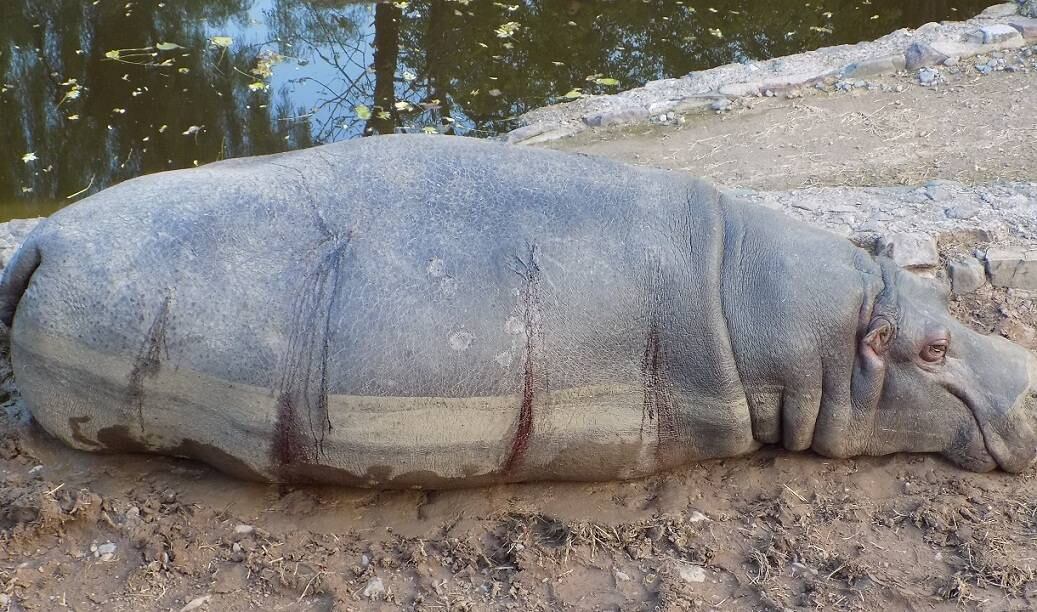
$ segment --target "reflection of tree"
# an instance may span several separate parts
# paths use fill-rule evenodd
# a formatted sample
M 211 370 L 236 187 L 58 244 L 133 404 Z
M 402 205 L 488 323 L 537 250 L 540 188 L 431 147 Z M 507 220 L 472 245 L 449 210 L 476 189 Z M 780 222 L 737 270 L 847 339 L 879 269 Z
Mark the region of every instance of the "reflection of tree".
M 0 203 L 17 197 L 52 202 L 91 186 L 91 192 L 139 174 L 182 167 L 226 157 L 277 151 L 312 143 L 309 132 L 272 124 L 266 95 L 248 90 L 249 79 L 233 69 L 254 64 L 250 49 L 224 50 L 210 46 L 205 28 L 207 22 L 220 23 L 244 11 L 248 0 L 193 0 L 160 4 L 160 0 L 141 0 L 130 5 L 106 2 L 94 4 L 56 0 L 4 0 L 0 9 L 0 41 L 7 41 L 7 47 L 0 46 L 0 81 L 10 86 L 0 97 L 0 134 L 6 145 L 0 148 Z M 184 48 L 132 59 L 151 66 L 132 64 L 106 57 L 110 50 L 150 47 L 160 42 L 172 42 Z M 27 164 L 20 159 L 25 152 L 35 152 L 39 161 Z
M 365 133 L 392 133 L 396 122 L 394 118 L 396 95 L 396 77 L 399 49 L 399 34 L 402 11 L 395 4 L 383 3 L 375 8 L 375 31 L 373 44 L 374 54 L 373 69 L 375 74 L 374 105 Z

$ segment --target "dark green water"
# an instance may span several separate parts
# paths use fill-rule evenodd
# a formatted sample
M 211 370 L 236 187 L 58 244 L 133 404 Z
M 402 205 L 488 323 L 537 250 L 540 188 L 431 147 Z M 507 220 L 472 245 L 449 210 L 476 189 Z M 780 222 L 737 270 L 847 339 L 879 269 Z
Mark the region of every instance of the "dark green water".
M 283 151 L 377 132 L 430 130 L 481 137 L 511 129 L 515 117 L 530 109 L 561 100 L 570 92 L 606 93 L 735 61 L 764 59 L 829 45 L 872 39 L 902 27 L 915 27 L 929 21 L 968 18 L 992 0 L 821 0 L 810 2 L 783 0 L 638 1 L 514 0 L 514 4 L 475 0 L 418 0 L 379 5 L 330 0 L 0 0 L 0 219 L 43 215 L 110 185 L 140 174 L 201 164 L 223 158 Z

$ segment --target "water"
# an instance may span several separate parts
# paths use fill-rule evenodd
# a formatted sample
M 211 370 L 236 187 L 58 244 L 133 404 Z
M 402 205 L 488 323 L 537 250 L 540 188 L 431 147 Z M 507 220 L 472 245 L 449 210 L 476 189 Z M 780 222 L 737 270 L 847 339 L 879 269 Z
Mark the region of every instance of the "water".
M 896 29 L 944 19 L 965 19 L 990 4 L 990 0 L 815 0 L 754 0 L 664 1 L 513 0 L 514 4 L 475 0 L 430 0 L 377 4 L 329 0 L 0 0 L 0 219 L 43 215 L 120 181 L 146 173 L 203 164 L 223 158 L 283 151 L 362 135 L 404 130 L 487 136 L 509 130 L 522 112 L 576 95 L 612 92 L 726 63 L 784 55 L 818 47 L 876 38 Z

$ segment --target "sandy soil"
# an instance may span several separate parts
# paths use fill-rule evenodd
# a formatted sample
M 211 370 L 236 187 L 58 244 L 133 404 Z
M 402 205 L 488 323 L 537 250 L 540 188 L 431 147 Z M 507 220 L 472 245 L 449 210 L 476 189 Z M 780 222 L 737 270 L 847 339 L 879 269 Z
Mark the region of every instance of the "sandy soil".
M 900 74 L 866 79 L 877 91 L 858 87 L 847 93 L 830 86 L 823 92 L 810 87 L 800 91 L 802 98 L 748 98 L 725 114 L 690 115 L 683 126 L 640 126 L 622 130 L 587 132 L 551 145 L 555 148 L 596 154 L 632 163 L 681 170 L 732 186 L 769 190 L 825 185 L 840 186 L 916 185 L 933 178 L 955 180 L 967 184 L 1000 180 L 1037 180 L 1037 77 L 1032 58 L 1022 58 L 1016 51 L 1003 54 L 1009 62 L 1024 61 L 1032 67 L 1026 72 L 995 72 L 983 77 L 974 68 L 977 58 L 962 61 L 957 76 L 941 67 L 945 82 L 936 88 L 922 87 L 914 75 Z M 904 91 L 882 92 L 883 86 Z
M 152 457 L 89 455 L 68 450 L 22 420 L 11 401 L 0 415 L 0 610 L 118 610 L 545 609 L 675 610 L 682 609 L 1029 609 L 1037 605 L 1037 481 L 1033 470 L 1019 476 L 964 473 L 936 457 L 903 455 L 842 461 L 770 449 L 745 458 L 704 463 L 632 483 L 540 484 L 445 492 L 395 492 L 263 486 L 234 481 L 193 462 Z M 695 118 L 683 127 L 645 128 L 600 134 L 557 145 L 643 163 L 685 169 L 734 185 L 781 189 L 809 184 L 894 184 L 936 177 L 975 181 L 999 178 L 1033 179 L 1037 76 L 1032 73 L 967 77 L 935 92 L 907 83 L 903 93 L 859 92 L 761 100 L 751 109 Z M 1037 312 L 1031 299 L 988 289 L 952 304 L 957 315 L 979 329 L 1010 335 L 1036 349 Z

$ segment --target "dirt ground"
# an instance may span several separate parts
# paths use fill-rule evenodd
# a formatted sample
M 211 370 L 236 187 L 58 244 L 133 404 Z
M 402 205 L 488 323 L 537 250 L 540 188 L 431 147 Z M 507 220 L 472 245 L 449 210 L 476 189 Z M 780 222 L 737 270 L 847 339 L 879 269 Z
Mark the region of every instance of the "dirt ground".
M 10 400 L 0 415 L 0 610 L 334 610 L 365 609 L 468 610 L 502 609 L 705 610 L 859 609 L 870 610 L 1030 609 L 1037 606 L 1037 480 L 1033 469 L 1022 475 L 965 473 L 937 457 L 902 455 L 841 461 L 771 449 L 747 457 L 703 463 L 635 482 L 583 484 L 548 483 L 443 492 L 380 491 L 264 486 L 236 481 L 189 461 L 153 457 L 91 455 L 68 450 L 22 419 Z M 934 92 L 895 76 L 880 81 L 907 87 L 897 92 L 808 93 L 803 99 L 759 99 L 753 108 L 692 118 L 685 126 L 642 128 L 584 136 L 555 146 L 704 174 L 728 185 L 778 189 L 814 184 L 913 184 L 934 177 L 974 181 L 1034 178 L 1037 75 L 999 73 L 962 79 Z M 1037 350 L 1037 308 L 1028 296 L 987 289 L 951 305 L 961 319 L 984 331 L 1009 335 Z

